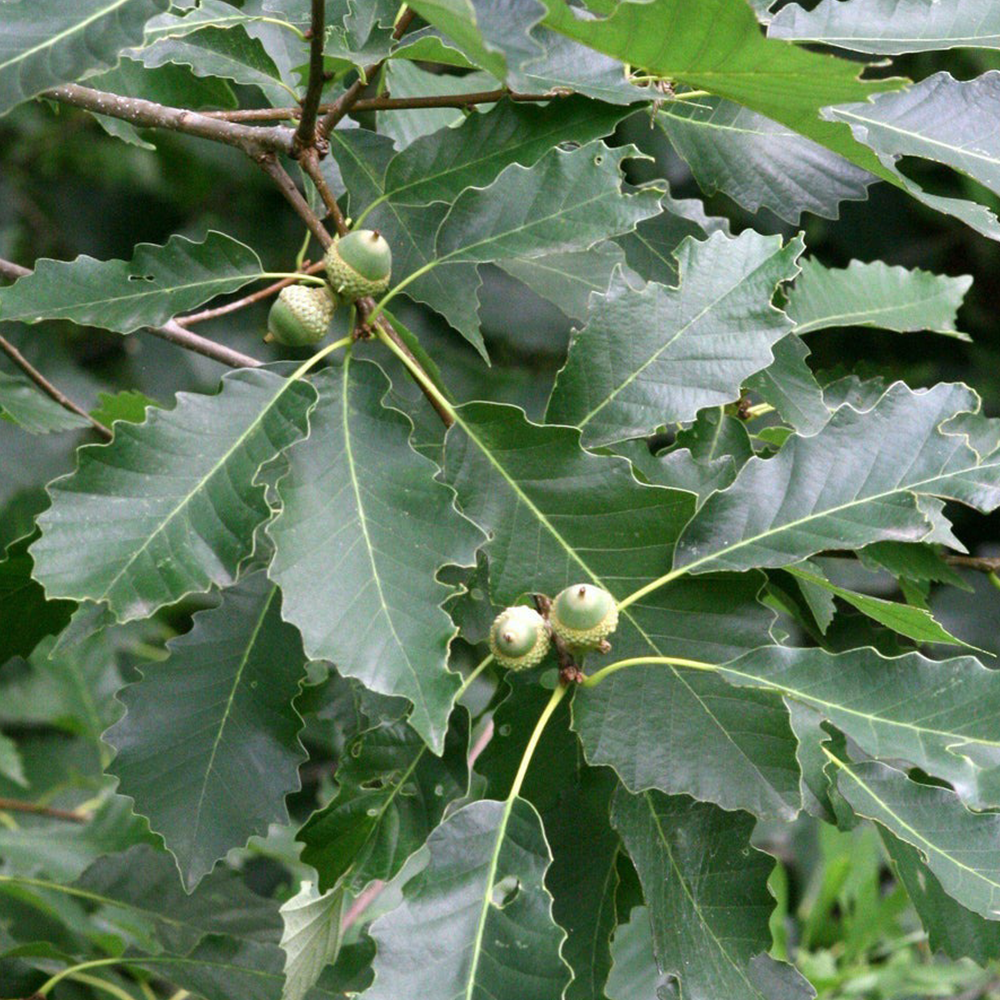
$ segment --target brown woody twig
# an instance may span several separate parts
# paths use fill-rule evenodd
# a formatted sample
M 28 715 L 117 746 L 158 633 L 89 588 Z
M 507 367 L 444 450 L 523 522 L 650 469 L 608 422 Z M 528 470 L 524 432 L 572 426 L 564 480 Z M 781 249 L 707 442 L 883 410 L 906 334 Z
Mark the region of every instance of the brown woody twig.
M 333 241 L 329 233 L 314 212 L 292 179 L 273 153 L 266 153 L 253 157 L 259 166 L 270 176 L 286 199 L 320 243 L 325 250 Z
M 502 89 L 451 95 L 436 95 L 396 98 L 384 96 L 356 100 L 350 110 L 357 112 L 402 110 L 436 108 L 465 108 L 481 104 L 495 103 L 505 98 L 514 102 L 543 102 L 568 96 L 568 90 L 538 94 L 524 94 Z M 243 109 L 229 111 L 204 111 L 205 116 L 235 122 L 296 120 L 303 111 L 300 107 Z M 317 113 L 326 115 L 336 108 L 333 103 L 320 105 Z
M 43 96 L 54 101 L 82 108 L 91 112 L 123 120 L 141 128 L 161 128 L 201 137 L 239 148 L 250 155 L 257 155 L 263 152 L 291 154 L 293 147 L 294 131 L 286 126 L 253 127 L 138 98 L 130 98 L 73 84 L 67 84 L 45 92 Z
M 309 76 L 306 95 L 302 102 L 301 117 L 292 141 L 292 155 L 299 156 L 307 150 L 314 149 L 317 141 L 316 130 L 317 113 L 324 83 L 324 67 L 323 50 L 325 31 L 325 0 L 311 0 L 310 55 Z
M 297 282 L 297 275 L 282 279 L 239 299 L 214 308 L 205 309 L 198 312 L 176 317 L 174 323 L 186 328 L 195 324 L 215 319 L 234 312 L 239 311 L 276 294 L 286 287 Z M 314 264 L 304 263 L 300 273 L 306 274 L 317 274 L 325 268 L 322 260 Z
M 355 82 L 332 104 L 330 109 L 318 124 L 316 131 L 317 137 L 323 140 L 327 140 L 340 121 L 357 103 L 363 90 L 382 67 L 384 59 L 367 66 Z M 415 15 L 412 9 L 405 7 L 396 24 L 392 37 L 397 41 L 408 28 Z
M 113 435 L 111 430 L 64 394 L 35 368 L 14 345 L 4 338 L 0 336 L 0 348 L 27 376 L 38 388 L 65 409 L 70 412 L 87 420 L 98 433 L 107 440 L 111 440 Z
M 89 819 L 85 815 L 73 811 L 44 806 L 35 803 L 12 799 L 0 798 L 0 811 L 17 812 L 39 815 L 75 823 L 86 823 Z

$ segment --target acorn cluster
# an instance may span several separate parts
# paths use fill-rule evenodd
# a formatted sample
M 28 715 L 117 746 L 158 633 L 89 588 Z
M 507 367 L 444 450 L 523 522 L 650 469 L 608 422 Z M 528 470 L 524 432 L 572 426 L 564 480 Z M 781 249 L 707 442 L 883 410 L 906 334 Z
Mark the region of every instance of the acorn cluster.
M 350 304 L 362 297 L 380 295 L 388 289 L 392 263 L 391 250 L 386 240 L 376 231 L 363 229 L 353 231 L 335 240 L 328 249 L 324 258 L 327 280 L 324 286 L 293 285 L 282 289 L 269 312 L 268 331 L 271 339 L 285 345 L 300 346 L 315 344 L 326 335 L 336 307 L 341 304 Z
M 613 597 L 606 590 L 591 584 L 576 584 L 562 590 L 551 603 L 547 619 L 534 609 L 521 605 L 505 608 L 495 619 L 489 632 L 489 646 L 497 662 L 511 670 L 522 670 L 538 665 L 547 654 L 555 635 L 570 653 L 579 654 L 602 646 L 607 636 L 613 633 L 618 623 L 618 609 Z

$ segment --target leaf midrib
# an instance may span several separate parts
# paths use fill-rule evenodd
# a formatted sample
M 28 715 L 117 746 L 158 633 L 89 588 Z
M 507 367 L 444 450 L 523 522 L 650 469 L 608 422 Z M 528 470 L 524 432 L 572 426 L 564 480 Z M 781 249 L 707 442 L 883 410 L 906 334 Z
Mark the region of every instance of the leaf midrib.
M 750 991 L 750 996 L 761 997 L 760 993 L 747 977 L 740 964 L 734 961 L 709 924 L 691 890 L 675 858 L 659 817 L 655 809 L 649 792 L 644 792 L 642 796 L 647 806 L 670 865 L 684 893 L 704 930 L 709 936 L 721 955 L 744 982 Z
M 19 53 L 5 62 L 0 64 L 0 71 L 16 64 L 42 51 L 53 47 L 65 39 L 85 29 L 94 22 L 133 2 L 133 0 L 114 0 L 103 8 L 95 12 L 83 20 L 37 44 L 32 48 Z
M 273 396 L 244 431 L 224 454 L 185 496 L 133 554 L 106 587 L 103 593 L 96 599 L 98 602 L 107 600 L 111 591 L 131 568 L 139 557 L 147 551 L 153 540 L 161 535 L 180 512 L 184 510 L 205 487 L 208 482 L 221 470 L 236 451 L 243 446 L 250 437 L 262 424 L 264 420 L 285 393 L 298 384 L 298 379 L 284 379 Z M 123 621 L 115 611 L 116 620 Z
M 903 494 L 913 494 L 915 498 L 921 495 L 935 495 L 919 493 L 921 489 L 929 486 L 939 479 L 960 477 L 975 471 L 993 468 L 1000 468 L 1000 458 L 996 462 L 976 464 L 959 469 L 938 472 L 930 478 L 908 485 L 898 485 L 890 490 L 862 497 L 857 497 L 846 503 L 812 513 L 805 517 L 787 522 L 755 536 L 741 540 L 723 549 L 718 550 L 677 568 L 677 574 L 691 572 L 696 568 L 716 560 L 741 548 L 758 543 L 763 539 L 797 528 L 814 520 L 825 518 L 849 509 Z M 915 510 L 927 519 L 915 504 Z M 683 541 L 685 530 L 678 541 Z M 932 526 L 927 521 L 929 533 Z

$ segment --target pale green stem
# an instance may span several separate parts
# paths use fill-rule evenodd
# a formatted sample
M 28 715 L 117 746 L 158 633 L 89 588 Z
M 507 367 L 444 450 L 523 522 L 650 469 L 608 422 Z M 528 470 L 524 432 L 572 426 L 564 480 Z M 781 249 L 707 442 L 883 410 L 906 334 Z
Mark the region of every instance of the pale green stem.
M 396 285 L 377 303 L 375 308 L 368 317 L 368 322 L 372 323 L 381 313 L 385 306 L 401 291 L 418 278 L 427 273 L 439 264 L 446 260 L 449 255 L 443 257 L 435 258 L 413 272 Z
M 494 659 L 492 652 L 484 658 L 469 675 L 464 681 L 456 694 L 456 701 L 463 696 L 482 672 Z
M 536 724 L 527 744 L 508 796 L 506 809 L 502 823 L 504 827 L 514 802 L 519 794 L 536 748 L 548 722 L 561 701 L 568 691 L 568 687 L 558 683 Z
M 706 662 L 674 657 L 659 656 L 661 657 L 638 657 L 621 660 L 606 666 L 592 675 L 588 676 L 583 682 L 583 687 L 593 687 L 601 683 L 604 679 L 620 670 L 633 666 L 644 665 L 655 665 L 660 664 L 705 671 L 714 672 L 718 670 L 717 666 Z
M 687 572 L 687 568 L 681 568 L 672 571 L 657 579 L 629 595 L 618 603 L 618 608 L 620 611 L 625 609 L 648 594 L 653 592 L 663 586 L 682 576 Z
M 771 405 L 767 403 L 762 403 L 749 408 L 747 412 L 747 419 L 755 419 L 759 417 L 775 411 L 775 408 Z
M 296 271 L 300 271 L 302 268 L 304 259 L 312 237 L 312 233 L 306 228 L 305 236 L 295 260 Z
M 449 414 L 457 422 L 457 416 L 453 407 L 423 370 L 392 340 L 379 325 L 375 325 L 375 330 L 378 337 L 402 362 L 425 391 L 439 404 L 443 411 Z M 375 314 L 377 310 L 369 316 L 369 321 Z
M 1000 590 L 1000 575 L 998 575 L 996 571 L 993 571 L 988 574 L 988 579 L 991 584 L 999 590 Z
M 182 989 L 178 989 L 172 996 L 167 999 L 170 1000 L 186 1000 L 190 995 L 189 991 Z
M 313 275 L 303 273 L 297 272 L 264 272 L 255 276 L 253 280 L 279 280 L 291 278 L 296 279 L 302 283 L 322 286 L 326 284 L 326 280 Z
M 349 336 L 328 345 L 304 362 L 294 371 L 290 377 L 293 381 L 299 379 L 318 363 L 322 359 L 337 349 L 351 345 L 353 339 Z
M 120 1000 L 134 1000 L 131 994 L 117 985 L 108 982 L 97 977 L 93 977 L 82 973 L 77 973 L 67 977 L 73 980 L 83 983 L 95 989 L 104 991 L 114 996 Z
M 35 996 L 46 997 L 59 982 L 66 978 L 74 977 L 84 970 L 115 965 L 123 960 L 118 957 L 93 960 L 70 966 L 53 976 L 36 991 Z

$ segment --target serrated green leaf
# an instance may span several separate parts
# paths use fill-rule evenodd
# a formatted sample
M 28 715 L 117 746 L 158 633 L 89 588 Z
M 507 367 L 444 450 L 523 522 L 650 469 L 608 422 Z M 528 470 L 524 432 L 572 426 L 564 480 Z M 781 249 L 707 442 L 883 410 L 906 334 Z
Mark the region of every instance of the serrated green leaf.
M 994 807 L 993 772 L 1000 760 L 1000 733 L 994 723 L 994 704 L 1000 703 L 1000 677 L 969 655 L 938 662 L 914 653 L 888 658 L 867 647 L 833 655 L 823 650 L 764 646 L 715 669 L 732 684 L 769 687 L 821 714 L 869 754 L 888 760 L 904 760 L 950 782 L 960 795 L 975 808 Z
M 646 189 L 631 195 L 622 195 L 621 161 L 635 155 L 631 147 L 609 148 L 598 140 L 568 152 L 553 148 L 528 169 L 516 163 L 509 166 L 486 188 L 466 188 L 452 204 L 437 230 L 434 262 L 485 262 L 511 257 L 534 257 L 552 253 L 586 249 L 599 241 L 632 230 L 640 220 L 658 214 L 661 191 Z
M 948 72 L 939 72 L 897 94 L 880 95 L 871 102 L 850 104 L 828 109 L 823 113 L 829 118 L 849 125 L 855 138 L 875 151 L 882 166 L 882 177 L 887 174 L 918 200 L 937 210 L 951 214 L 991 239 L 1000 239 L 1000 222 L 992 208 L 965 199 L 933 194 L 900 172 L 897 165 L 902 157 L 918 157 L 945 164 L 974 179 L 995 193 L 1000 193 L 1000 145 L 992 126 L 1000 106 L 1000 73 L 992 71 L 969 81 L 956 80 Z
M 759 395 L 763 401 L 773 406 L 784 420 L 800 433 L 806 435 L 818 432 L 830 418 L 830 411 L 824 401 L 823 393 L 806 361 L 810 351 L 798 336 L 790 334 L 773 346 L 774 361 L 765 369 L 745 381 L 744 388 Z
M 891 180 L 875 156 L 853 144 L 846 130 L 834 128 L 820 117 L 819 110 L 829 105 L 865 100 L 869 94 L 898 87 L 898 80 L 860 81 L 857 65 L 765 38 L 749 5 L 728 0 L 703 0 L 694 6 L 682 0 L 619 3 L 603 18 L 589 20 L 578 17 L 564 0 L 543 0 L 547 11 L 545 25 L 584 44 L 664 78 L 731 100 L 778 122 L 844 156 L 865 169 Z M 773 85 L 777 75 L 784 81 L 781 87 Z M 662 30 L 664 24 L 671 25 L 669 33 Z
M 465 710 L 461 708 L 449 731 L 442 757 L 435 757 L 422 739 L 406 722 L 395 722 L 364 733 L 346 750 L 337 771 L 338 794 L 307 821 L 295 838 L 304 845 L 302 860 L 317 869 L 320 889 L 331 889 L 346 876 L 353 893 L 360 893 L 373 879 L 392 880 L 442 819 L 447 807 L 468 791 L 468 724 Z
M 225 375 L 219 396 L 180 394 L 175 410 L 151 410 L 144 424 L 118 423 L 114 443 L 80 450 L 78 471 L 50 486 L 52 505 L 39 519 L 43 537 L 32 546 L 36 577 L 50 596 L 106 602 L 121 621 L 147 616 L 188 594 L 234 583 L 239 567 L 252 552 L 253 532 L 270 514 L 262 486 L 253 485 L 259 468 L 306 431 L 306 413 L 317 397 L 309 383 L 289 380 L 265 369 L 246 369 Z M 164 452 L 172 456 L 168 466 L 162 461 Z
M 678 979 L 684 1000 L 813 1000 L 815 992 L 795 968 L 770 958 L 771 935 L 768 920 L 774 901 L 766 885 L 774 861 L 750 845 L 755 820 L 744 813 L 727 813 L 712 805 L 652 791 L 634 797 L 620 788 L 615 796 L 611 820 L 620 833 L 639 874 L 648 906 L 654 950 L 660 970 Z
M 843 600 L 874 620 L 919 643 L 940 643 L 974 648 L 952 635 L 925 609 L 862 594 L 834 585 L 823 576 L 813 571 L 815 567 L 803 568 L 793 566 L 788 568 L 788 572 L 811 585 L 822 589 Z
M 191 309 L 220 294 L 234 291 L 259 277 L 263 269 L 255 251 L 221 232 L 210 231 L 200 244 L 181 236 L 172 236 L 165 245 L 137 244 L 132 261 L 100 261 L 84 255 L 72 261 L 38 260 L 34 271 L 7 288 L 0 289 L 0 320 L 33 323 L 46 319 L 66 319 L 81 325 L 95 326 L 127 334 L 146 326 L 162 324 L 179 312 Z
M 801 336 L 814 330 L 838 327 L 860 326 L 903 332 L 925 330 L 967 340 L 969 336 L 958 332 L 956 315 L 972 282 L 971 276 L 950 277 L 916 269 L 889 266 L 879 261 L 865 263 L 855 260 L 845 269 L 827 269 L 813 257 L 801 260 L 801 272 L 790 292 L 785 310 L 795 325 L 795 333 Z
M 731 101 L 711 96 L 670 102 L 657 114 L 657 122 L 681 157 L 685 159 L 703 191 L 710 195 L 722 191 L 751 213 L 766 208 L 789 223 L 798 224 L 804 211 L 826 218 L 838 218 L 842 201 L 865 201 L 876 178 L 866 170 L 774 120 Z
M 281 926 L 277 903 L 251 891 L 235 872 L 221 867 L 204 879 L 197 891 L 189 895 L 183 890 L 174 861 L 164 850 L 138 844 L 127 851 L 99 858 L 73 884 L 63 890 L 73 896 L 100 906 L 106 918 L 126 926 L 137 918 L 151 921 L 157 940 L 171 953 L 189 952 L 205 934 L 215 934 L 255 942 L 277 942 Z
M 571 140 L 581 144 L 609 135 L 628 112 L 623 108 L 602 105 L 575 96 L 539 107 L 503 101 L 485 113 L 470 115 L 459 127 L 440 134 L 419 139 L 392 158 L 387 167 L 384 192 L 364 210 L 362 218 L 378 204 L 385 202 L 414 205 L 438 201 L 452 202 L 468 187 L 482 187 L 492 183 L 504 169 L 514 163 L 529 167 L 560 143 Z
M 922 860 L 918 850 L 897 838 L 884 827 L 879 826 L 878 830 L 897 876 L 903 884 L 927 932 L 929 946 L 936 952 L 941 952 L 956 960 L 968 957 L 983 967 L 1000 956 L 1000 922 L 986 919 L 962 906 L 944 892 L 938 879 Z
M 130 423 L 141 423 L 145 418 L 147 409 L 151 407 L 158 408 L 160 404 L 137 390 L 123 390 L 115 394 L 102 392 L 98 394 L 99 406 L 91 412 L 92 416 L 109 427 L 117 420 L 124 420 Z
M 70 5 L 58 0 L 33 0 L 29 3 L 5 3 L 0 33 L 0 115 L 49 88 L 79 79 L 90 69 L 114 66 L 121 50 L 141 40 L 146 22 L 167 7 L 167 0 L 78 0 Z
M 28 783 L 24 773 L 22 760 L 16 745 L 11 738 L 0 732 L 0 776 L 5 778 L 23 787 L 27 787 Z
M 875 761 L 853 762 L 834 757 L 837 788 L 855 811 L 884 827 L 904 842 L 916 848 L 947 894 L 975 913 L 989 920 L 996 920 L 1000 909 L 1000 818 L 996 813 L 973 813 L 968 811 L 955 793 L 945 788 L 914 782 L 900 771 Z
M 68 410 L 52 398 L 44 394 L 32 383 L 25 378 L 13 376 L 0 372 L 0 416 L 13 421 L 31 434 L 46 434 L 50 432 L 88 428 L 92 425 L 86 418 Z
M 672 535 L 691 514 L 693 495 L 637 484 L 622 459 L 581 451 L 575 429 L 533 425 L 515 408 L 477 402 L 459 407 L 447 440 L 445 477 L 456 486 L 463 510 L 493 537 L 488 549 L 494 602 L 505 605 L 527 591 L 554 594 L 568 584 L 587 579 L 623 595 L 669 557 Z M 777 697 L 767 693 L 735 703 L 724 682 L 706 675 L 682 676 L 663 671 L 656 703 L 619 674 L 575 701 L 574 716 L 590 763 L 613 765 L 632 789 L 661 785 L 672 792 L 696 789 L 701 798 L 719 797 L 727 808 L 745 807 L 761 813 L 789 815 L 797 809 L 797 771 L 787 713 Z M 739 582 L 730 577 L 724 588 L 683 587 L 660 591 L 623 616 L 613 640 L 616 655 L 705 655 L 717 663 L 759 644 L 772 616 L 755 601 L 761 580 L 749 577 Z M 713 748 L 693 758 L 689 746 L 700 740 Z M 615 703 L 615 687 L 626 694 L 626 702 Z M 653 703 L 661 705 L 664 715 L 647 711 Z
M 258 38 L 250 36 L 246 29 L 254 19 L 233 9 L 230 5 L 216 2 L 181 17 L 167 12 L 149 23 L 142 46 L 128 51 L 128 56 L 141 62 L 150 69 L 172 64 L 188 66 L 195 75 L 201 77 L 220 77 L 240 84 L 258 87 L 272 103 L 298 99 L 296 90 L 283 80 L 281 71 Z M 305 61 L 305 47 L 296 37 L 296 44 L 300 46 Z
M 591 293 L 603 296 L 607 293 L 615 267 L 624 264 L 624 252 L 615 242 L 607 241 L 597 244 L 589 250 L 548 255 L 528 260 L 515 259 L 498 261 L 498 266 L 542 297 L 552 302 L 571 319 L 585 320 Z
M 304 881 L 297 894 L 280 907 L 284 928 L 280 944 L 285 954 L 285 980 L 281 1000 L 302 1000 L 319 979 L 325 967 L 335 962 L 340 949 L 342 938 L 341 924 L 345 906 L 345 890 L 343 886 L 331 890 L 321 895 L 311 881 Z
M 859 547 L 878 540 L 919 541 L 928 535 L 932 527 L 917 497 L 947 497 L 988 512 L 1000 503 L 1000 457 L 984 460 L 966 444 L 963 435 L 949 432 L 947 424 L 958 413 L 979 411 L 979 398 L 963 385 L 941 384 L 930 390 L 914 392 L 898 382 L 869 410 L 858 411 L 846 404 L 836 411 L 822 431 L 810 437 L 792 436 L 773 459 L 750 459 L 732 486 L 708 499 L 679 538 L 674 567 L 685 572 L 788 565 L 827 548 Z
M 825 44 L 855 51 L 883 54 L 894 54 L 966 47 L 1000 48 L 1000 9 L 990 0 L 953 0 L 944 6 L 931 0 L 852 0 L 848 3 L 825 0 L 809 11 L 794 3 L 783 7 L 771 21 L 767 32 L 770 37 Z
M 660 995 L 670 997 L 670 992 L 661 994 L 660 989 L 673 991 L 674 978 L 670 975 L 664 975 L 657 967 L 652 940 L 652 931 L 647 906 L 637 906 L 632 909 L 628 921 L 617 926 L 612 949 L 613 963 L 607 986 L 607 993 L 610 1000 L 657 1000 Z
M 17 540 L 7 547 L 4 557 L 0 562 L 0 666 L 15 656 L 27 657 L 45 636 L 59 632 L 69 621 L 74 609 L 71 601 L 47 601 L 42 587 L 32 579 L 33 560 L 26 550 L 38 534 L 34 533 Z
M 118 752 L 112 767 L 122 793 L 131 797 L 176 858 L 189 892 L 230 848 L 244 845 L 251 835 L 266 833 L 269 822 L 288 822 L 284 797 L 299 787 L 297 768 L 306 757 L 297 737 L 303 723 L 291 703 L 304 676 L 305 657 L 295 629 L 283 621 L 277 589 L 261 571 L 224 593 L 219 607 L 196 614 L 191 632 L 167 644 L 171 655 L 164 663 L 145 666 L 142 680 L 125 688 L 119 697 L 128 711 L 104 736 Z
M 967 590 L 972 588 L 935 547 L 921 543 L 879 542 L 865 547 L 858 552 L 859 560 L 870 568 L 881 568 L 898 577 L 920 582 L 940 582 Z
M 702 243 L 688 238 L 677 251 L 680 273 L 677 289 L 651 283 L 641 290 L 633 289 L 619 270 L 606 296 L 591 301 L 587 326 L 574 337 L 565 368 L 560 372 L 547 413 L 547 420 L 581 427 L 584 446 L 606 444 L 649 433 L 664 423 L 691 421 L 702 408 L 724 404 L 740 397 L 742 380 L 772 362 L 772 346 L 790 332 L 790 322 L 770 301 L 778 284 L 797 275 L 796 259 L 804 247 L 798 238 L 783 246 L 781 237 L 763 237 L 749 229 L 733 240 L 718 232 Z
M 491 594 L 496 604 L 512 604 L 522 593 L 538 592 L 552 594 L 577 581 L 601 579 L 615 593 L 627 593 L 632 581 L 642 579 L 668 560 L 672 539 L 692 513 L 695 498 L 690 494 L 638 484 L 623 458 L 591 455 L 581 449 L 577 429 L 532 424 L 518 408 L 493 403 L 469 403 L 457 408 L 456 423 L 446 438 L 445 477 L 456 489 L 463 511 L 489 535 Z
M 482 800 L 463 807 L 436 829 L 427 842 L 431 857 L 427 867 L 405 885 L 403 904 L 374 922 L 369 930 L 378 947 L 374 964 L 375 982 L 365 996 L 370 1000 L 397 1000 L 404 996 L 450 996 L 481 1000 L 491 997 L 516 997 L 520 1000 L 550 1000 L 561 995 L 569 979 L 569 970 L 558 955 L 563 934 L 551 919 L 551 898 L 543 883 L 551 857 L 537 812 L 521 798 L 503 802 Z
M 309 658 L 333 660 L 341 673 L 358 679 L 377 692 L 407 697 L 415 706 L 409 722 L 436 752 L 440 753 L 459 678 L 445 667 L 455 629 L 441 605 L 450 593 L 434 576 L 443 564 L 471 565 L 483 536 L 454 509 L 452 491 L 434 481 L 434 464 L 414 451 L 408 440 L 413 425 L 403 414 L 382 404 L 390 384 L 381 369 L 369 362 L 345 360 L 342 368 L 325 370 L 314 381 L 321 398 L 312 415 L 310 436 L 288 453 L 289 473 L 278 486 L 284 508 L 268 531 L 276 549 L 269 575 L 284 591 L 284 615 L 301 630 Z

